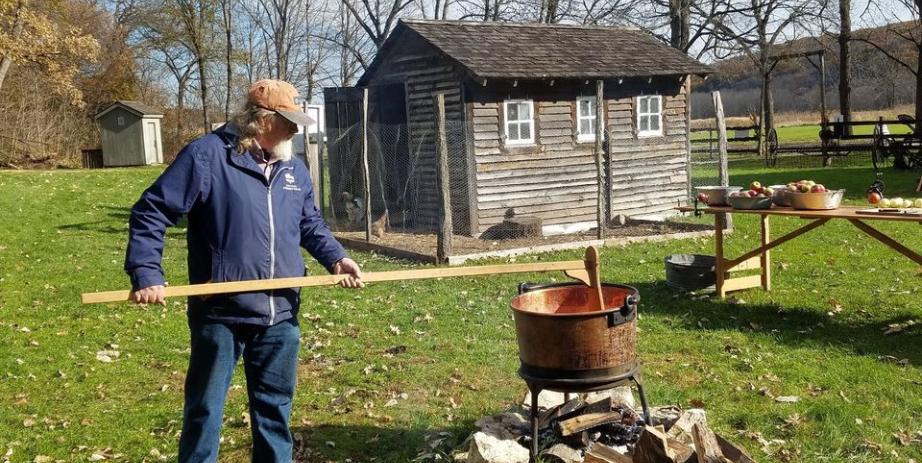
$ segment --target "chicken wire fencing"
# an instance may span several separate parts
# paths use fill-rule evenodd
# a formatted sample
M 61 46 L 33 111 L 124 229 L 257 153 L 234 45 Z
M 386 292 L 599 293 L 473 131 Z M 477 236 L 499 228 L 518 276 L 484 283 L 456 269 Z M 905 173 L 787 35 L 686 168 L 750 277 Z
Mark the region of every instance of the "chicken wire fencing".
M 379 235 L 385 230 L 412 232 L 436 231 L 440 225 L 442 204 L 439 195 L 438 152 L 439 136 L 435 126 L 424 131 L 417 128 L 411 133 L 408 125 L 368 123 L 366 157 L 363 157 L 363 133 L 361 124 L 354 125 L 329 135 L 326 165 L 328 192 L 324 212 L 328 222 L 335 231 L 365 231 L 366 216 L 371 216 L 373 233 Z M 467 211 L 458 205 L 469 195 L 468 183 L 465 178 L 467 164 L 464 156 L 448 155 L 447 161 L 450 198 L 457 204 L 451 206 L 456 215 Z M 464 134 L 462 124 L 448 123 L 445 130 L 445 146 L 450 147 L 462 146 Z
M 647 237 L 712 231 L 712 222 L 678 215 L 674 206 L 689 204 L 690 179 L 684 165 L 677 167 L 673 162 L 660 169 L 649 152 L 634 161 L 629 153 L 609 145 L 621 134 L 611 133 L 605 135 L 602 176 L 598 175 L 593 143 L 566 143 L 556 147 L 548 145 L 549 126 L 543 125 L 531 153 L 506 150 L 495 125 L 489 132 L 471 123 L 447 120 L 441 138 L 436 123 L 386 124 L 369 122 L 364 135 L 361 123 L 328 131 L 324 160 L 324 216 L 337 236 L 428 255 L 435 254 L 436 239 L 447 209 L 452 223 L 453 256 L 470 255 L 486 252 L 599 240 L 598 192 L 603 190 L 602 238 L 611 239 Z M 439 175 L 439 146 L 443 145 L 448 181 L 443 187 Z M 441 190 L 447 191 L 448 205 L 443 207 Z M 367 136 L 367 142 L 363 158 L 363 138 Z M 684 160 L 685 154 L 673 153 Z M 565 138 L 554 135 L 553 140 Z

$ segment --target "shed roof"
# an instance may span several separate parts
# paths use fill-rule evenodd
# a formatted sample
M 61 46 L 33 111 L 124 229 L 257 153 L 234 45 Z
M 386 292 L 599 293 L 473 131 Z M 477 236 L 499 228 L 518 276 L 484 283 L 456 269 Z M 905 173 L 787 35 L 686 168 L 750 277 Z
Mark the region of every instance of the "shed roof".
M 381 59 L 385 59 L 395 44 L 410 30 L 465 68 L 475 77 L 513 79 L 576 78 L 599 78 L 699 74 L 712 73 L 711 69 L 680 51 L 666 45 L 647 32 L 639 29 L 595 26 L 532 24 L 489 22 L 429 20 L 401 20 L 359 83 L 363 85 Z
M 98 119 L 114 109 L 118 107 L 122 107 L 135 114 L 141 117 L 148 116 L 163 116 L 162 112 L 155 109 L 140 102 L 131 100 L 117 100 L 95 115 L 95 119 Z

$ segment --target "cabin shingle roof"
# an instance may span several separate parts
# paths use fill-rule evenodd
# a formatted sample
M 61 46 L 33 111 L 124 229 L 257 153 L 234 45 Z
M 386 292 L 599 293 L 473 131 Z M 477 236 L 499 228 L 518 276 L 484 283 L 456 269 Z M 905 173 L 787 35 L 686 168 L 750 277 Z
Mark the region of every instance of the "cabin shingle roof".
M 645 31 L 633 28 L 461 21 L 402 20 L 401 24 L 414 32 L 466 68 L 476 77 L 489 78 L 541 79 L 550 78 L 599 78 L 699 74 L 711 73 L 709 68 L 680 51 L 666 45 Z
M 155 109 L 141 102 L 130 100 L 117 100 L 96 114 L 94 118 L 98 119 L 109 112 L 113 109 L 120 106 L 125 108 L 132 112 L 136 113 L 139 116 L 162 116 L 163 112 Z

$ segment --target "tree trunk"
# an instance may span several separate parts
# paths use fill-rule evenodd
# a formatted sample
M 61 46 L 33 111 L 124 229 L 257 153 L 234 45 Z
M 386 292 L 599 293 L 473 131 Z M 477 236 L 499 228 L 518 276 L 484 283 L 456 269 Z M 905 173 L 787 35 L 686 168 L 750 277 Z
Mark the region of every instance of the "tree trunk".
M 669 5 L 670 25 L 671 32 L 670 43 L 672 47 L 683 51 L 687 51 L 690 38 L 690 2 L 687 0 L 671 0 Z
M 772 79 L 771 72 L 765 73 L 765 105 L 764 103 L 765 111 L 765 126 L 766 130 L 765 135 L 767 136 L 770 130 L 774 128 L 773 118 L 774 108 L 774 104 L 772 90 Z
M 915 76 L 915 113 L 914 134 L 918 137 L 922 137 L 922 47 L 917 47 L 918 55 Z
M 186 81 L 178 82 L 177 99 L 177 111 L 176 134 L 174 139 L 180 142 L 183 138 L 183 127 L 184 109 L 184 105 L 186 86 Z
M 838 88 L 839 92 L 840 112 L 843 117 L 845 135 L 851 135 L 851 128 L 849 124 L 851 120 L 850 87 L 850 51 L 851 21 L 850 14 L 851 0 L 839 0 L 840 20 L 840 33 L 838 38 L 839 44 L 839 84 Z
M 205 67 L 206 63 L 204 58 L 200 52 L 198 52 L 197 62 L 199 78 L 202 109 L 203 124 L 204 134 L 207 134 L 211 132 L 210 121 L 208 111 L 208 87 L 206 77 Z
M 13 38 L 17 39 L 21 36 L 24 25 L 22 14 L 26 6 L 26 0 L 19 0 L 14 14 L 16 18 L 14 23 Z M 5 78 L 12 64 L 12 57 L 9 55 L 3 55 L 0 59 L 0 87 L 1 89 Z
M 225 0 L 225 18 L 226 58 L 226 88 L 227 86 L 225 105 L 225 121 L 229 121 L 230 117 L 230 105 L 232 89 L 232 21 L 231 0 Z

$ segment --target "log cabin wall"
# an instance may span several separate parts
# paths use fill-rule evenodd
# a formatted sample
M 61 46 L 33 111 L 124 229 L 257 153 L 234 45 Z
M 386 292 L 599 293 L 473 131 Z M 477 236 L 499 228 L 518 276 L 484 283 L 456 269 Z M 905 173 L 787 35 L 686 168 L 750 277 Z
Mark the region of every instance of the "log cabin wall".
M 465 88 L 472 129 L 468 137 L 473 150 L 479 233 L 500 222 L 510 208 L 517 214 L 541 217 L 545 226 L 588 228 L 596 223 L 597 179 L 593 141 L 579 141 L 577 130 L 577 97 L 595 95 L 595 82 L 591 80 L 530 82 L 498 81 L 483 83 L 467 81 Z M 609 175 L 609 218 L 619 213 L 630 216 L 667 212 L 685 197 L 688 168 L 686 146 L 687 136 L 684 88 L 677 77 L 662 78 L 610 80 L 605 82 L 605 103 L 606 127 L 610 134 L 606 147 L 606 165 Z M 535 144 L 526 146 L 508 146 L 504 139 L 504 102 L 508 99 L 531 99 L 534 103 Z M 636 126 L 636 95 L 662 95 L 664 136 L 638 137 Z
M 575 100 L 578 94 L 594 95 L 594 86 L 581 83 L 563 82 L 550 86 L 548 81 L 532 83 L 488 82 L 486 87 L 471 81 L 466 87 L 472 116 L 472 141 L 476 173 L 478 221 L 481 233 L 491 226 L 501 222 L 509 209 L 513 209 L 516 214 L 541 217 L 544 225 L 563 225 L 596 220 L 596 169 L 593 154 L 594 143 L 578 143 L 575 130 Z M 526 146 L 507 146 L 504 140 L 504 101 L 508 99 L 532 99 L 534 103 L 535 144 Z
M 384 60 L 368 81 L 369 87 L 404 82 L 406 90 L 406 108 L 409 137 L 409 160 L 414 163 L 410 179 L 391 179 L 391 181 L 407 181 L 411 184 L 407 191 L 416 191 L 415 197 L 408 201 L 414 209 L 408 212 L 416 217 L 418 228 L 434 230 L 438 227 L 441 207 L 438 194 L 435 108 L 433 97 L 440 92 L 445 94 L 446 123 L 448 135 L 448 149 L 454 229 L 456 233 L 470 235 L 476 228 L 476 217 L 470 214 L 470 204 L 472 192 L 468 187 L 467 148 L 465 144 L 465 109 L 462 103 L 462 88 L 457 67 L 432 48 L 411 36 L 406 38 L 391 59 Z
M 684 86 L 678 77 L 653 78 L 649 84 L 646 79 L 625 81 L 620 85 L 606 86 L 609 164 L 611 171 L 611 217 L 621 214 L 631 216 L 668 213 L 680 202 L 684 204 L 687 200 L 688 156 L 687 100 Z M 662 96 L 662 136 L 637 137 L 636 96 L 657 94 Z

